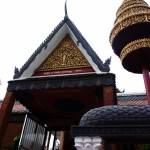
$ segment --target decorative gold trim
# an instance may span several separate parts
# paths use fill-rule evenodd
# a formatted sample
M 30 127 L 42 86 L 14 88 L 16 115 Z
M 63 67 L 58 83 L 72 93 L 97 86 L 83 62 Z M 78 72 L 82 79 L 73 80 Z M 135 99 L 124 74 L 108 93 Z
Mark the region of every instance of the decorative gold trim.
M 132 42 L 126 45 L 122 50 L 120 56 L 121 61 L 123 61 L 124 58 L 130 53 L 141 48 L 143 48 L 150 47 L 150 38 L 146 38 L 142 39 L 139 39 Z
M 136 7 L 148 7 L 149 9 L 149 6 L 145 4 L 134 4 L 125 8 L 121 11 L 116 14 L 116 17 L 120 16 L 123 12 L 133 8 Z
M 85 57 L 74 42 L 69 35 L 68 33 L 64 38 L 52 52 L 48 57 L 40 66 L 36 71 L 51 71 L 60 70 L 71 69 L 82 68 L 86 68 L 91 67 L 91 66 Z
M 110 42 L 112 46 L 112 42 L 117 34 L 122 30 L 127 27 L 135 24 L 147 22 L 150 22 L 150 13 L 143 13 L 141 14 L 142 13 L 134 15 L 133 15 L 126 18 L 122 20 L 116 24 L 111 32 L 110 37 Z
M 123 3 L 125 3 L 133 0 L 123 0 Z
M 117 22 L 121 21 L 119 20 L 123 20 L 123 19 L 136 14 L 145 13 L 150 13 L 150 9 L 149 6 L 141 5 L 142 4 L 138 5 L 131 6 L 121 12 L 117 17 L 114 23 L 114 27 L 116 23 L 117 25 Z
M 123 0 L 123 3 L 125 3 L 133 0 Z
M 142 4 L 146 6 L 148 6 L 148 5 L 145 1 L 137 0 L 139 1 L 133 0 L 125 2 L 123 2 L 123 3 L 119 8 L 117 11 L 116 15 L 119 16 L 117 15 L 121 13 L 119 12 L 121 12 L 125 9 L 131 6 L 135 5 Z

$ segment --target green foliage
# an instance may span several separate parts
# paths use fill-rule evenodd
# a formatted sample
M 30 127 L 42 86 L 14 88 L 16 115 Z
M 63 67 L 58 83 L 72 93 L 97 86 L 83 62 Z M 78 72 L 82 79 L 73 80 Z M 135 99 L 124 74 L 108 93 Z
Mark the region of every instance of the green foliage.
M 143 144 L 140 149 L 141 150 L 150 150 L 150 144 Z
M 20 140 L 20 136 L 16 136 L 13 140 L 13 142 L 11 144 L 11 150 L 18 150 L 19 140 Z

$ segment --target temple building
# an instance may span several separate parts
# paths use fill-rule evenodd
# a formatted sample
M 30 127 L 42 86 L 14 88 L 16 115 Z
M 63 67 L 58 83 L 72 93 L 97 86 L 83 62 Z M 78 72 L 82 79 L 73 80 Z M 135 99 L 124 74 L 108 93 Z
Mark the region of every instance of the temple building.
M 142 0 L 124 0 L 117 13 L 117 17 L 114 26 L 110 35 L 110 42 L 115 52 L 121 59 L 124 68 L 132 72 L 139 73 L 143 72 L 147 93 L 130 94 L 124 93 L 117 93 L 115 74 L 110 73 L 110 66 L 111 60 L 109 57 L 104 63 L 95 52 L 75 25 L 70 19 L 67 12 L 67 8 L 65 3 L 65 13 L 64 18 L 56 27 L 53 31 L 42 43 L 22 67 L 21 69 L 15 68 L 14 79 L 9 81 L 5 98 L 0 105 L 0 145 L 2 145 L 2 149 L 10 149 L 10 147 L 22 150 L 26 149 L 39 150 L 112 150 L 143 150 L 144 147 L 149 146 L 150 130 L 150 108 L 148 104 L 150 99 L 149 94 L 149 75 L 147 74 L 149 69 L 149 35 L 145 31 L 149 30 L 150 16 L 150 9 L 146 2 Z M 142 61 L 144 57 L 145 61 Z

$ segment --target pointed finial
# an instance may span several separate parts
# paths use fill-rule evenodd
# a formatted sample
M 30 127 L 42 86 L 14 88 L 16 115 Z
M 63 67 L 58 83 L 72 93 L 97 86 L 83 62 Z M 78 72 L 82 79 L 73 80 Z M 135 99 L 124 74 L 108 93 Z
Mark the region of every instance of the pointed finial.
M 65 5 L 65 18 L 68 18 L 67 7 L 67 0 L 66 0 Z
M 19 78 L 18 77 L 19 73 L 19 69 L 16 67 L 15 67 L 13 79 Z

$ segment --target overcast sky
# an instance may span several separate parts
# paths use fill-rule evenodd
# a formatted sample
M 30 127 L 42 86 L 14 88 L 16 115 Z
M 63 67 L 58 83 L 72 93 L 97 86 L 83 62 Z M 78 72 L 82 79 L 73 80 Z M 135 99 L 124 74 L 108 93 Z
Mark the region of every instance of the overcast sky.
M 0 98 L 2 99 L 5 95 L 7 86 L 7 82 L 13 78 L 15 65 L 19 70 L 31 55 L 46 38 L 64 17 L 64 8 L 65 0 L 0 0 L 0 53 L 1 51 L 0 60 L 0 77 L 2 84 L 0 88 Z M 99 56 L 103 62 L 108 58 L 112 56 L 111 68 L 111 72 L 116 74 L 116 83 L 117 87 L 121 90 L 125 89 L 126 92 L 145 92 L 144 84 L 142 75 L 130 73 L 123 68 L 120 61 L 118 57 L 114 54 L 109 42 L 109 35 L 111 31 L 115 17 L 116 12 L 123 0 L 68 0 L 67 5 L 68 15 L 69 17 Z M 150 1 L 146 0 L 146 2 L 150 4 Z

